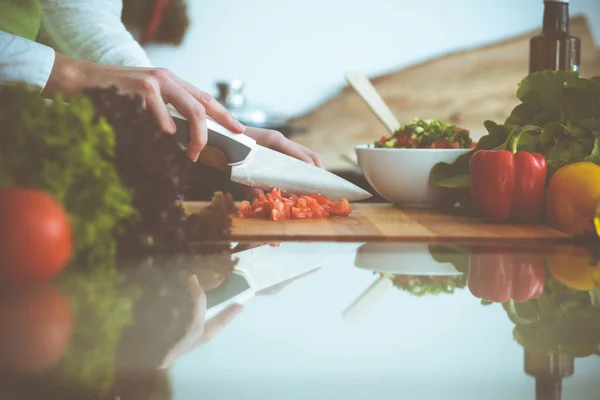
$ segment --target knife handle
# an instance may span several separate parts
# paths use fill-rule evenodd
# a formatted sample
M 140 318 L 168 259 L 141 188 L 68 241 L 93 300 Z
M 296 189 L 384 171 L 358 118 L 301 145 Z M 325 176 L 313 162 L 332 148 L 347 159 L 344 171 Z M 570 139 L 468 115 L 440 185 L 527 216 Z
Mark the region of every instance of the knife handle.
M 233 166 L 244 163 L 250 154 L 256 143 L 253 139 L 243 134 L 233 134 L 223 127 L 211 119 L 207 119 L 208 136 L 207 146 L 218 148 L 225 156 L 229 165 Z M 170 109 L 171 113 L 176 126 L 176 133 L 172 136 L 180 143 L 184 145 L 188 144 L 190 140 L 189 127 L 189 122 L 173 109 Z

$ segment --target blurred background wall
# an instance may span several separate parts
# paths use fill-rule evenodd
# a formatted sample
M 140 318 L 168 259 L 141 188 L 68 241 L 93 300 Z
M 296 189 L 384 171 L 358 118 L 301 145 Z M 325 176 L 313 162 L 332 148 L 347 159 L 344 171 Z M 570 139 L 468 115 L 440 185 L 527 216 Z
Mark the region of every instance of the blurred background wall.
M 417 1 L 399 0 L 305 0 L 300 2 L 275 0 L 188 0 L 189 28 L 181 47 L 149 45 L 148 51 L 153 63 L 168 68 L 205 90 L 216 94 L 214 82 L 219 79 L 241 78 L 246 84 L 245 92 L 248 98 L 269 108 L 293 115 L 303 114 L 337 92 L 344 84 L 343 73 L 349 69 L 357 69 L 371 76 L 392 71 L 448 53 L 498 41 L 541 28 L 543 0 L 421 0 Z M 589 20 L 596 42 L 600 44 L 600 0 L 571 0 L 571 15 L 585 14 Z

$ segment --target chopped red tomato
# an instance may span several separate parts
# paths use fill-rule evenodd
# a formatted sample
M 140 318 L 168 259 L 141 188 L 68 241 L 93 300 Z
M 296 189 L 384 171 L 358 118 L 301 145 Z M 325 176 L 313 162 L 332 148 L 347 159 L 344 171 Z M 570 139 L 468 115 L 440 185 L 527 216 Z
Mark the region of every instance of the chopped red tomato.
M 255 217 L 255 213 L 252 207 L 248 201 L 244 201 L 242 202 L 241 202 L 239 211 L 242 216 L 244 217 L 248 217 L 250 218 Z
M 315 194 L 311 194 L 311 197 L 315 199 L 318 203 L 318 204 L 322 205 L 333 204 L 333 201 L 324 196 Z
M 243 201 L 240 205 L 238 216 L 244 218 L 267 218 L 275 221 L 279 220 L 294 219 L 320 219 L 329 217 L 330 215 L 339 216 L 348 216 L 352 211 L 351 206 L 347 200 L 333 201 L 325 196 L 314 194 L 310 196 L 295 196 L 283 197 L 279 189 L 274 189 L 269 193 L 260 193 L 258 197 L 251 202 Z
M 300 208 L 294 207 L 292 207 L 292 219 L 302 219 L 306 218 L 306 215 L 302 212 Z
M 344 199 L 344 200 L 337 201 L 332 205 L 328 208 L 326 209 L 327 211 L 330 215 L 343 216 L 348 216 L 352 211 L 351 205 L 350 205 L 348 201 Z

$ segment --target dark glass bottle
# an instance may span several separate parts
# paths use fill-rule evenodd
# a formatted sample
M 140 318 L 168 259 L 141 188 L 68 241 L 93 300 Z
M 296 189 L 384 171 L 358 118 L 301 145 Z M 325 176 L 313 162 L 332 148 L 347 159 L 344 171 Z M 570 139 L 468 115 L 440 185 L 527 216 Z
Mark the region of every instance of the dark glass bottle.
M 574 372 L 574 357 L 564 354 L 550 354 L 544 355 L 525 350 L 524 365 L 524 370 L 527 375 L 535 377 L 535 386 L 536 400 L 562 400 L 562 379 L 572 376 Z
M 544 0 L 543 30 L 541 34 L 530 39 L 530 47 L 529 73 L 546 70 L 574 71 L 579 72 L 580 68 L 580 60 L 581 46 L 580 39 L 570 34 L 569 29 L 569 0 Z

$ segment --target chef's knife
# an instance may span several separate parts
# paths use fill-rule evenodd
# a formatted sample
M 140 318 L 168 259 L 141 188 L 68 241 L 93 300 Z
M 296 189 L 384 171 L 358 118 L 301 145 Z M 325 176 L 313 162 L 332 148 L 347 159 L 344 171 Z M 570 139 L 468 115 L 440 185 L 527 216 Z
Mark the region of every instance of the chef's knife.
M 222 151 L 231 167 L 231 180 L 244 185 L 264 190 L 275 188 L 281 189 L 282 193 L 297 195 L 321 194 L 333 200 L 345 199 L 354 201 L 366 199 L 373 196 L 363 189 L 332 173 L 286 155 L 259 145 L 251 138 L 243 134 L 233 134 L 211 119 L 207 119 L 208 131 L 208 139 L 207 146 L 215 147 Z M 177 130 L 174 136 L 177 141 L 186 146 L 189 142 L 189 122 L 171 109 Z
M 319 252 L 312 243 L 283 243 L 278 247 L 273 247 L 266 245 L 246 249 L 236 254 L 237 264 L 232 274 L 217 288 L 206 291 L 207 301 L 206 320 L 210 319 L 233 303 L 244 303 L 255 295 L 266 294 L 279 290 L 284 286 L 319 269 L 325 256 L 324 252 Z

